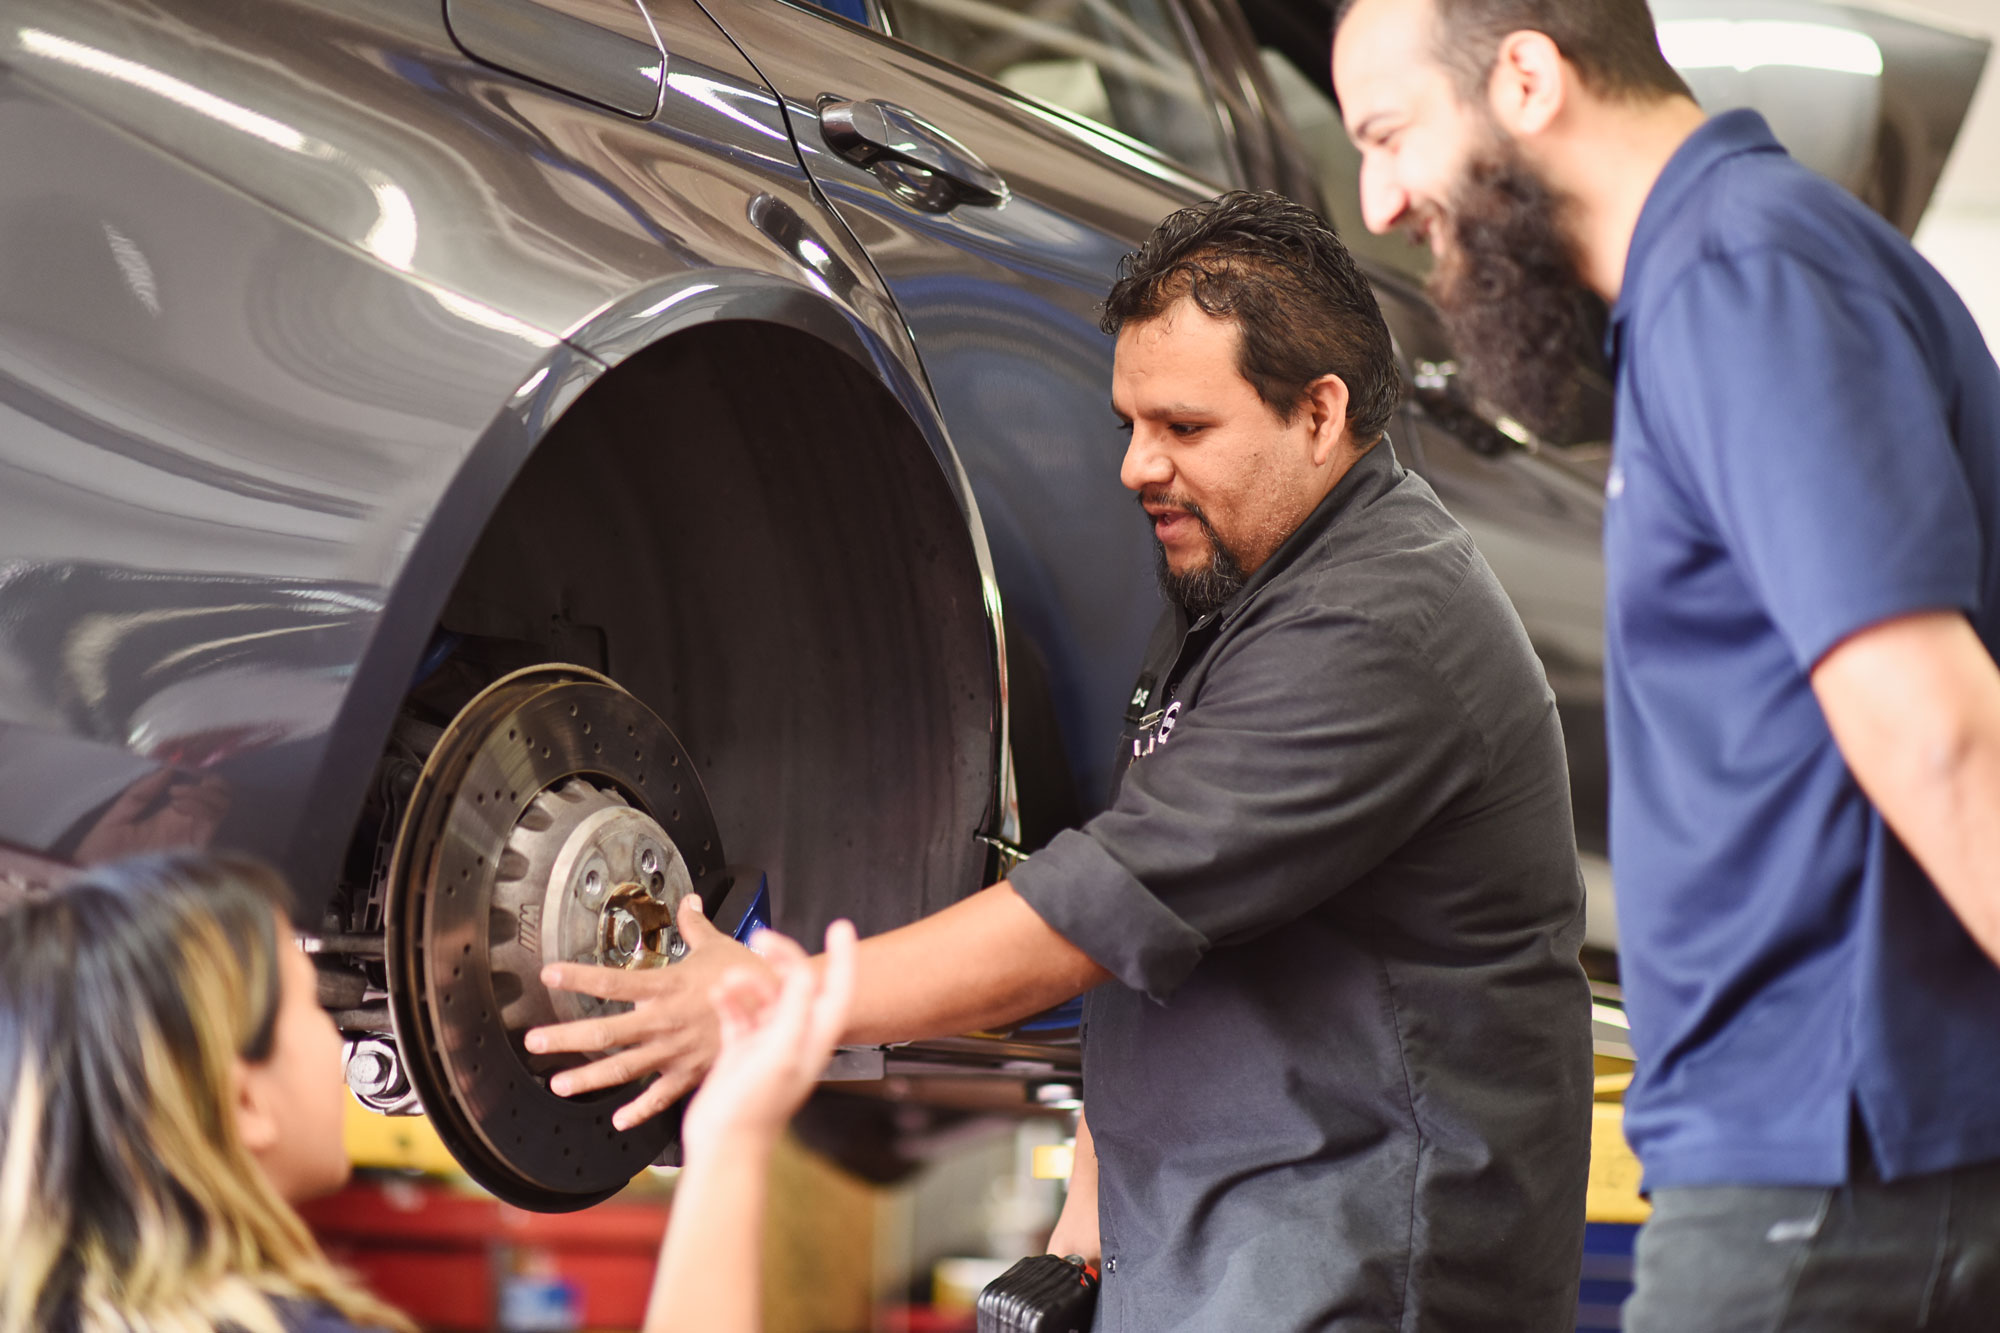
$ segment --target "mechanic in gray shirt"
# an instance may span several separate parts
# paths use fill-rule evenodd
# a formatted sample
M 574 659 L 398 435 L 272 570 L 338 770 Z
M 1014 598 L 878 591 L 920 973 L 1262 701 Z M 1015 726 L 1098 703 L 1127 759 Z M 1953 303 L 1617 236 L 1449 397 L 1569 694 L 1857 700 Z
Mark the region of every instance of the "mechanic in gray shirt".
M 1000 884 L 931 917 L 861 944 L 851 1041 L 904 1040 L 997 1025 L 1088 989 L 1083 1078 L 1096 1149 L 1103 1264 L 1100 1331 L 1566 1330 L 1577 1303 L 1591 1086 L 1587 988 L 1577 959 L 1583 918 L 1563 747 L 1552 696 L 1518 619 L 1479 553 L 1422 480 L 1401 468 L 1384 433 L 1399 396 L 1389 338 L 1370 290 L 1340 242 L 1317 216 L 1274 195 L 1237 193 L 1172 216 L 1128 263 L 1107 304 L 1106 328 L 1118 335 L 1113 404 L 1133 432 L 1121 475 L 1153 519 L 1170 610 L 1131 697 L 1120 785 L 1108 810 L 1055 840 Z M 693 912 L 689 961 L 651 974 L 597 973 L 564 965 L 551 981 L 641 1003 L 633 1015 L 538 1031 L 539 1050 L 700 1044 L 690 985 L 740 955 Z M 702 1058 L 656 1060 L 663 1076 L 641 1101 L 683 1088 Z M 632 1077 L 625 1055 L 583 1069 L 571 1092 Z

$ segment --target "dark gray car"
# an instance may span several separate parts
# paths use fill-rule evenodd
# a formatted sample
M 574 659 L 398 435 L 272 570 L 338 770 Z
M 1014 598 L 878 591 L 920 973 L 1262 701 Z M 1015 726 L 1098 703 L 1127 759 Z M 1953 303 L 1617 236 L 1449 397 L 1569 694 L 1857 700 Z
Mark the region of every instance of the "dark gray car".
M 763 916 L 808 938 L 839 914 L 874 932 L 944 906 L 1100 803 L 1126 688 L 1157 610 L 1147 527 L 1116 479 L 1120 453 L 1096 308 L 1113 266 L 1167 211 L 1234 185 L 1271 188 L 1351 213 L 1351 168 L 1299 10 L 1245 15 L 1225 0 L 504 0 L 13 0 L 0 20 L 0 845 L 58 864 L 204 841 L 256 850 L 287 870 L 318 933 L 323 996 L 350 1038 L 350 1084 L 378 1109 L 425 1107 L 474 1177 L 528 1207 L 575 1207 L 605 1196 L 668 1144 L 670 1125 L 613 1133 L 604 1101 L 554 1099 L 517 1034 L 575 1007 L 534 979 L 556 955 L 653 966 L 677 956 L 670 908 L 690 891 L 727 924 Z M 1473 530 L 1522 611 L 1566 706 L 1586 850 L 1602 850 L 1598 446 L 1531 441 L 1462 401 L 1406 251 L 1367 243 L 1415 391 L 1395 439 Z M 1856 171 L 1900 173 L 1890 216 L 1913 226 L 1979 73 L 1983 46 L 1840 11 L 1925 82 L 1881 87 L 1871 123 L 1921 129 L 1869 152 Z M 894 1053 L 903 1066 L 1057 1073 L 1074 1057 L 1026 1032 Z

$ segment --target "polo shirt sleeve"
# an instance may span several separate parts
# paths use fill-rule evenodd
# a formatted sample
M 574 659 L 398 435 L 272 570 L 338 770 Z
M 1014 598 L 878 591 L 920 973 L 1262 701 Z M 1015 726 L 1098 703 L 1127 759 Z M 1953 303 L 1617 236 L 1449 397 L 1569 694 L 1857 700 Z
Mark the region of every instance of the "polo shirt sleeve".
M 1670 466 L 1678 468 L 1803 672 L 1844 639 L 1884 620 L 1917 612 L 1976 608 L 1982 538 L 1969 484 L 1951 437 L 1947 395 L 1915 332 L 1889 299 L 1776 250 L 1704 260 L 1679 281 L 1647 334 L 1641 383 L 1647 417 L 1665 422 Z
M 1126 985 L 1157 1000 L 1165 1000 L 1206 952 L 1280 927 L 1331 899 L 1408 840 L 1468 781 L 1477 781 L 1486 761 L 1458 702 L 1395 631 L 1366 617 L 1309 606 L 1234 636 L 1166 742 L 1130 767 L 1113 805 L 1079 830 L 1065 831 L 1011 874 L 1010 884 L 1050 925 Z

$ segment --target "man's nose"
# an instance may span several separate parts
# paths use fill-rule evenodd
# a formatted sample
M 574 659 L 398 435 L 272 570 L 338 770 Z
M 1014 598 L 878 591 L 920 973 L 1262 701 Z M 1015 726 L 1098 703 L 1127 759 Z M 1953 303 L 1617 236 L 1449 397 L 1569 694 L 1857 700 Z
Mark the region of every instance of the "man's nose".
M 1171 463 L 1164 452 L 1151 442 L 1150 434 L 1142 424 L 1135 424 L 1121 465 L 1120 480 L 1127 489 L 1138 492 L 1152 486 L 1164 486 L 1171 481 L 1173 474 Z
M 1374 234 L 1388 234 L 1409 209 L 1409 194 L 1395 179 L 1393 170 L 1381 160 L 1379 154 L 1365 154 L 1359 175 L 1359 194 L 1364 224 Z

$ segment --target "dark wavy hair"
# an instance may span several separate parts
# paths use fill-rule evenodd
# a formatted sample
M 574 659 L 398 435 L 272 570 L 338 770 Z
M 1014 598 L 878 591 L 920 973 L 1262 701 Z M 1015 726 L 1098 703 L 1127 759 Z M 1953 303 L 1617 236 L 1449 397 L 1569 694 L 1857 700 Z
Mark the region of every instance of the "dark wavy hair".
M 1126 256 L 1104 305 L 1102 329 L 1115 336 L 1125 325 L 1155 320 L 1184 298 L 1212 317 L 1231 321 L 1239 330 L 1238 369 L 1267 405 L 1289 423 L 1305 401 L 1308 385 L 1326 374 L 1338 375 L 1350 391 L 1347 424 L 1353 442 L 1366 449 L 1380 439 L 1400 402 L 1402 389 L 1389 334 L 1371 288 L 1334 230 L 1317 214 L 1273 192 L 1234 191 L 1166 217 L 1140 249 Z
M 1692 96 L 1689 87 L 1660 51 L 1654 20 L 1646 0 L 1432 0 L 1435 21 L 1434 48 L 1438 60 L 1453 76 L 1462 98 L 1483 99 L 1501 41 L 1510 33 L 1527 30 L 1546 34 L 1593 92 L 1605 97 L 1649 100 L 1670 96 Z M 1337 40 L 1339 29 L 1358 0 L 1336 0 L 1333 31 Z

